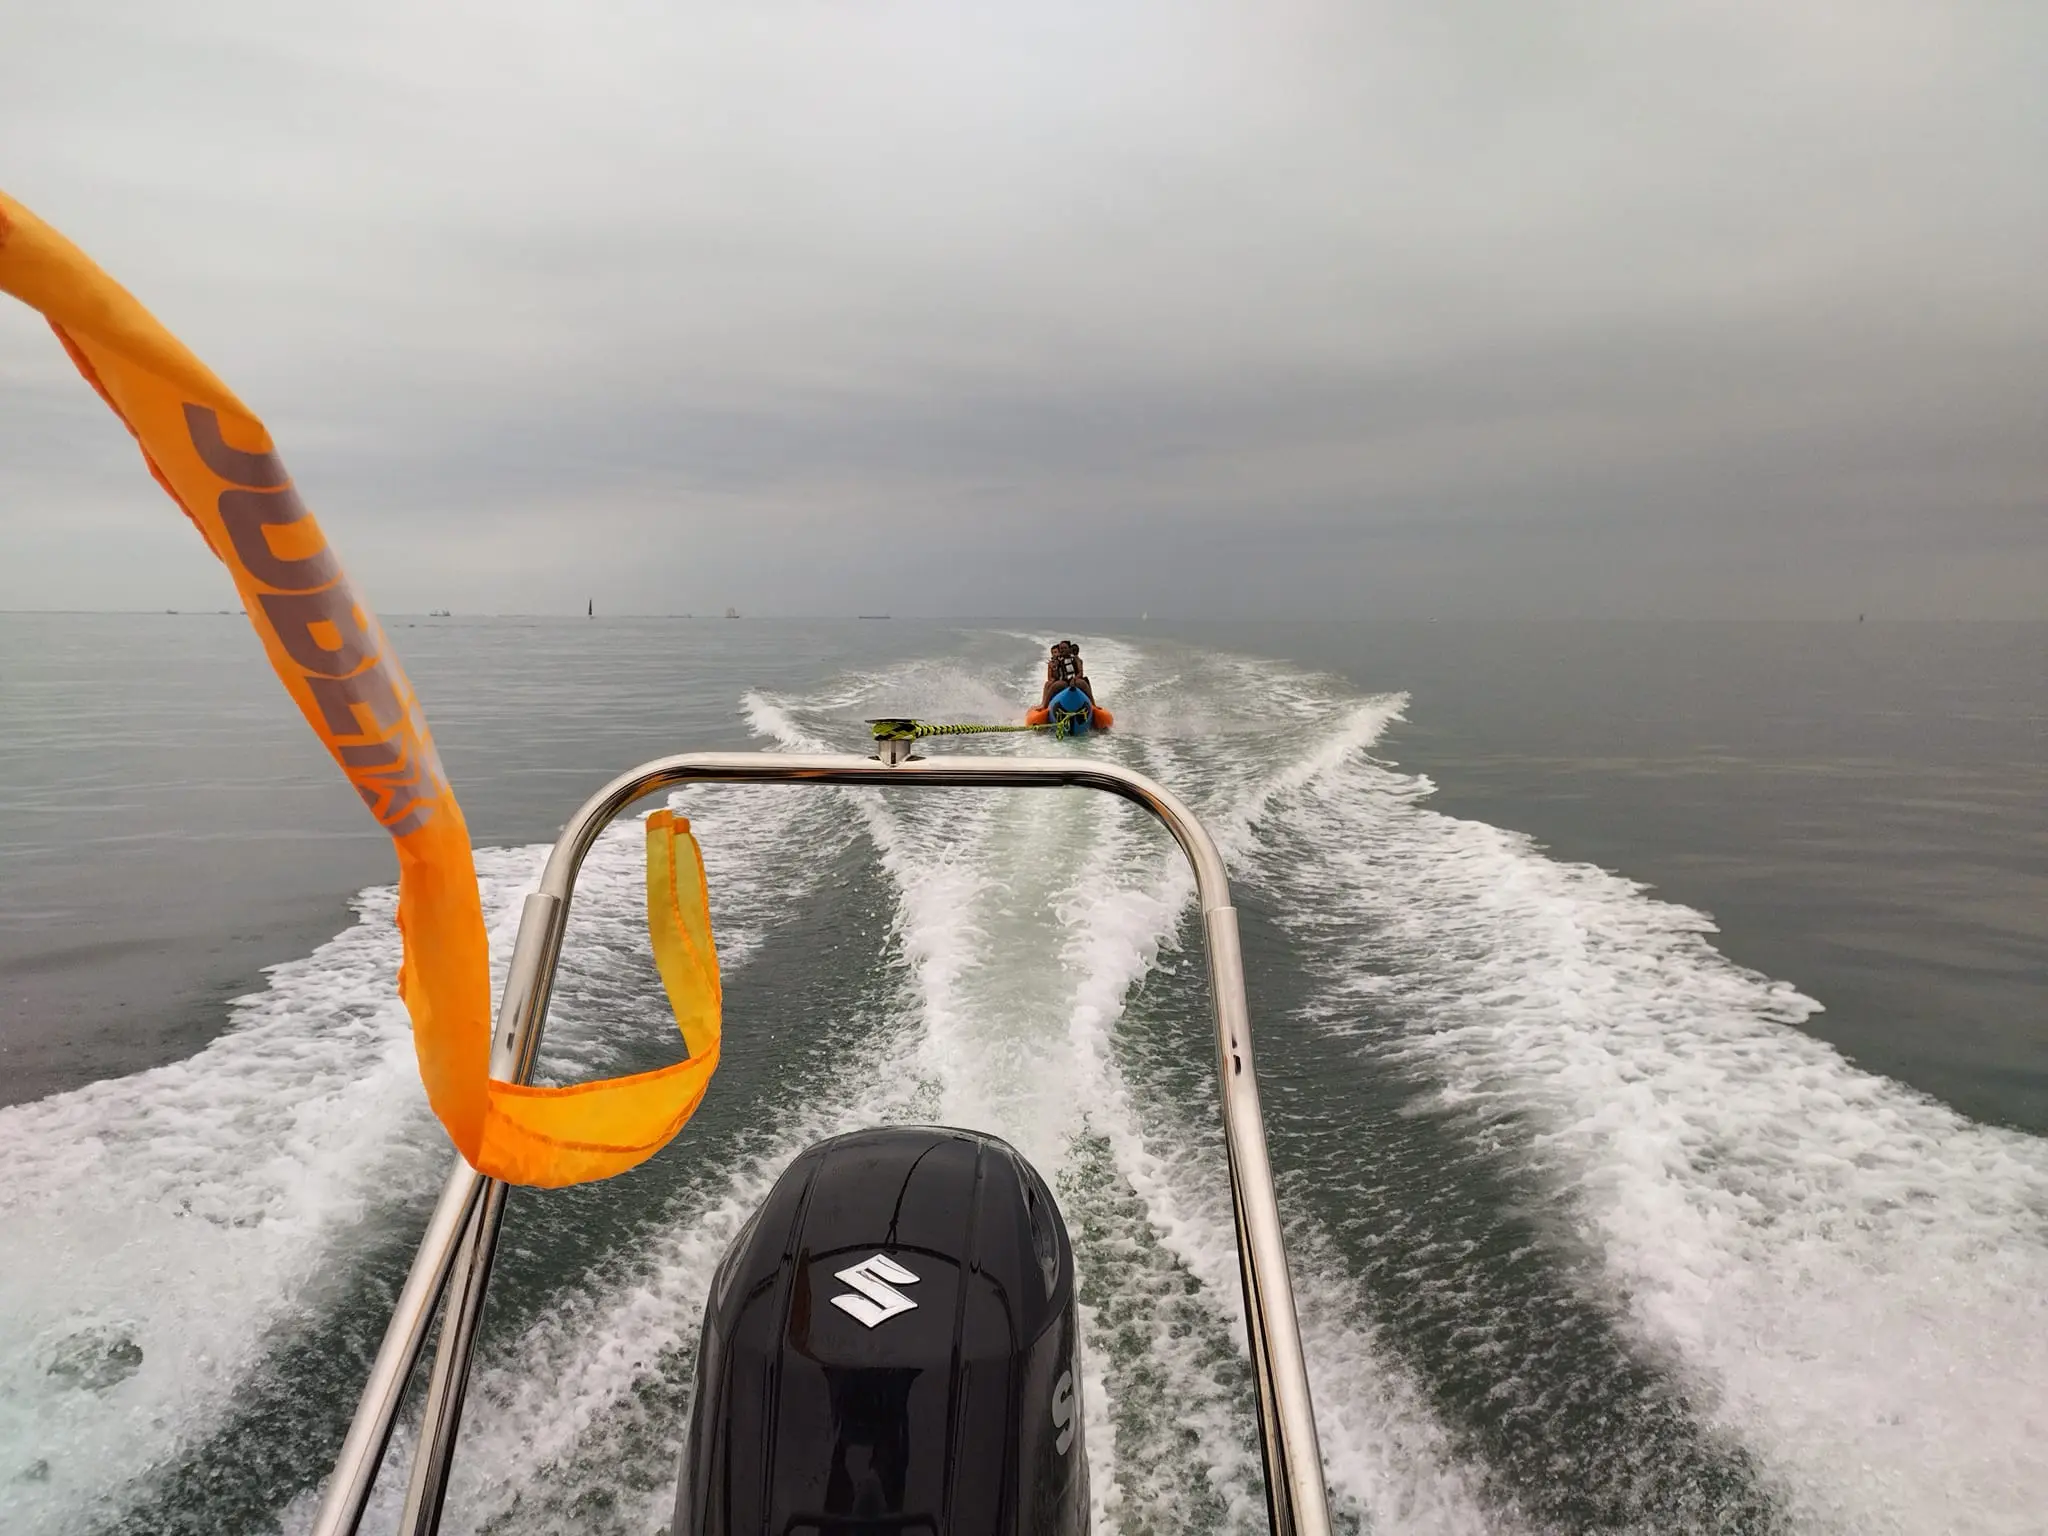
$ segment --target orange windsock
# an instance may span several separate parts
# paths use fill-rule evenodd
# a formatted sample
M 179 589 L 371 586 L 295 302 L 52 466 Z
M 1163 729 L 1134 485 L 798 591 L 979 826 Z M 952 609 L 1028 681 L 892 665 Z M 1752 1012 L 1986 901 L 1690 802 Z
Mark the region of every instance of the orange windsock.
M 659 812 L 649 828 L 650 896 L 658 857 L 667 886 L 661 911 L 650 902 L 650 925 L 691 1057 L 655 1072 L 559 1088 L 523 1087 L 490 1078 L 491 1008 L 487 943 L 469 836 L 413 691 L 372 612 L 347 577 L 277 455 L 265 426 L 204 364 L 69 240 L 0 192 L 0 287 L 44 314 L 79 370 L 135 435 L 150 470 L 228 568 L 273 667 L 305 717 L 394 843 L 399 865 L 400 992 L 412 1018 L 420 1071 L 432 1106 L 461 1154 L 481 1172 L 514 1183 L 553 1187 L 607 1177 L 640 1163 L 674 1136 L 701 1098 L 718 1058 L 719 995 L 699 851 L 686 826 Z

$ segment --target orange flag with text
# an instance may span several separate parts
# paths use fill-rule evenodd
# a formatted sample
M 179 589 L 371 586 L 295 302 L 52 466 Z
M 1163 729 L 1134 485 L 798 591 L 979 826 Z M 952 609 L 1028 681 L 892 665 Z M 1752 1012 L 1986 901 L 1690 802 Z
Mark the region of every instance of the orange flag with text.
M 672 1138 L 700 1102 L 719 1057 L 720 994 L 699 849 L 684 820 L 659 811 L 648 823 L 650 927 L 660 968 L 684 1034 L 689 1058 L 652 1072 L 559 1088 L 524 1087 L 490 1077 L 492 1024 L 487 943 L 469 836 L 414 693 L 372 612 L 346 575 L 287 473 L 262 422 L 186 347 L 63 235 L 0 192 L 0 288 L 44 314 L 76 366 L 136 437 L 149 469 L 228 568 L 275 672 L 394 844 L 399 864 L 400 992 L 413 1021 L 417 1058 L 431 1105 L 461 1154 L 482 1173 L 514 1183 L 554 1187 L 607 1177 L 640 1163 Z

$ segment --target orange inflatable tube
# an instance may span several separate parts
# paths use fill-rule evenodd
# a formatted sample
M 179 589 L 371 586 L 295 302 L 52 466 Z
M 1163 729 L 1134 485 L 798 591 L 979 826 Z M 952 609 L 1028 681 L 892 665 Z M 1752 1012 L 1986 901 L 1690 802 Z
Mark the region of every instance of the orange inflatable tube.
M 1100 705 L 1092 705 L 1090 712 L 1090 729 L 1108 730 L 1113 724 L 1114 717 L 1110 711 Z M 1035 707 L 1027 710 L 1025 724 L 1032 726 L 1048 725 L 1051 719 L 1049 707 Z

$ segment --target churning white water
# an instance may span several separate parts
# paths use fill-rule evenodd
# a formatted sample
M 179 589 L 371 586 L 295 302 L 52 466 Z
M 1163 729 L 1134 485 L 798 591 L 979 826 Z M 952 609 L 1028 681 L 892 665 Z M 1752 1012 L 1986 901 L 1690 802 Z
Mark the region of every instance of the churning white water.
M 1810 1532 L 2033 1530 L 2048 1499 L 2048 1154 L 2037 1139 L 1985 1128 L 1845 1061 L 1798 1029 L 1811 1003 L 1717 955 L 1704 920 L 1603 871 L 1556 862 L 1518 835 L 1430 810 L 1427 784 L 1370 755 L 1402 706 L 1282 665 L 1150 645 L 1094 641 L 1089 668 L 1120 729 L 1075 745 L 992 737 L 974 749 L 1106 753 L 1161 778 L 1190 800 L 1222 841 L 1243 899 L 1268 913 L 1252 1004 L 1261 1040 L 1315 1042 L 1320 1074 L 1268 1088 L 1270 1115 L 1343 1151 L 1363 1190 L 1378 1151 L 1348 1120 L 1368 1083 L 1398 1074 L 1429 1123 L 1519 1181 L 1537 1236 L 1510 1258 L 1583 1306 L 1614 1350 L 1668 1389 L 1702 1443 L 1737 1467 L 1779 1527 Z M 486 1340 L 449 1504 L 448 1530 L 653 1532 L 667 1519 L 698 1318 L 714 1261 L 789 1158 L 818 1136 L 883 1120 L 938 1120 L 997 1132 L 1034 1160 L 1060 1195 L 1082 1271 L 1087 1432 L 1099 1531 L 1264 1530 L 1227 1190 L 1206 1077 L 1213 1047 L 1199 988 L 1184 987 L 1193 883 L 1171 842 L 1135 808 L 1085 791 L 906 792 L 692 791 L 727 976 L 815 970 L 816 1013 L 750 1016 L 738 985 L 727 1028 L 787 1051 L 788 1076 L 664 1155 L 676 1173 L 607 1194 L 618 1237 L 590 1264 L 553 1228 L 524 1273 L 536 1298 Z M 177 1467 L 203 1456 L 238 1476 L 234 1438 L 268 1432 L 238 1412 L 254 1372 L 339 1305 L 337 1283 L 370 1249 L 403 1249 L 448 1160 L 419 1092 L 395 973 L 390 891 L 366 891 L 357 923 L 236 1005 L 231 1029 L 191 1060 L 1 1112 L 0 1523 L 9 1533 L 80 1531 L 142 1517 Z M 1455 1533 L 1556 1527 L 1446 1375 L 1541 1349 L 1508 1299 L 1449 1249 L 1401 1259 L 1458 1285 L 1461 1337 L 1422 1339 L 1375 1284 L 1374 1247 L 1412 1239 L 1352 1230 L 1345 1173 L 1287 1164 L 1297 1280 L 1331 1490 L 1342 1516 L 1370 1530 Z M 664 1027 L 644 940 L 637 831 L 628 823 L 601 842 L 580 885 L 544 1062 L 559 1079 L 609 1071 Z M 936 659 L 739 703 L 764 747 L 847 748 L 865 714 L 1004 719 L 1032 684 L 1027 671 Z M 1623 1404 L 1550 1401 L 1503 1363 L 1491 1396 L 1540 1443 L 1546 1414 L 1633 1432 Z M 498 963 L 543 849 L 479 851 Z M 251 1528 L 303 1529 L 317 1498 L 318 1469 L 296 1464 Z M 791 937 L 808 912 L 861 939 L 830 950 Z M 1688 1528 L 1649 1509 L 1635 1528 Z M 372 1523 L 395 1516 L 395 1473 Z

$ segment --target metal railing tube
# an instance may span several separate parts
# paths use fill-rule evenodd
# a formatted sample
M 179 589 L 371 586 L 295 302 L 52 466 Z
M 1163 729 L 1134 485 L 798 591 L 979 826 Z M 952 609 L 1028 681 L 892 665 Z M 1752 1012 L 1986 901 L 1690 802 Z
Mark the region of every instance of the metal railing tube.
M 1207 947 L 1217 1024 L 1221 1099 L 1251 1353 L 1259 1384 L 1261 1434 L 1273 1527 L 1277 1531 L 1328 1530 L 1327 1498 L 1312 1404 L 1256 1084 L 1236 910 L 1225 905 L 1206 911 Z
M 399 1296 L 312 1527 L 314 1536 L 355 1536 L 392 1434 L 403 1395 L 419 1357 L 483 1181 L 464 1161 L 456 1160 Z
M 482 1180 L 483 1192 L 468 1221 L 445 1304 L 446 1310 L 421 1419 L 421 1434 L 409 1480 L 399 1531 L 424 1534 L 438 1531 L 498 1236 L 509 1187 L 499 1180 Z
M 1135 770 L 1081 758 L 938 758 L 894 762 L 827 754 L 695 753 L 655 760 L 620 777 L 595 794 L 562 830 L 522 919 L 494 1048 L 493 1075 L 524 1082 L 537 1051 L 577 873 L 602 831 L 620 812 L 647 795 L 683 784 L 761 782 L 976 788 L 1076 787 L 1105 791 L 1142 805 L 1164 824 L 1193 866 L 1202 914 L 1217 1033 L 1219 1091 L 1271 1523 L 1278 1536 L 1328 1536 L 1330 1526 L 1321 1458 L 1254 1070 L 1239 935 L 1224 862 L 1212 838 L 1180 799 Z M 409 1496 L 406 1528 L 417 1536 L 435 1531 L 461 1415 L 463 1390 L 503 1206 L 503 1185 L 470 1177 L 489 1192 L 464 1207 L 460 1230 L 464 1259 L 443 1332 Z M 376 1440 L 366 1468 L 372 1478 L 426 1324 L 395 1316 L 315 1529 L 316 1536 L 352 1536 L 366 1493 L 363 1448 Z M 430 1227 L 429 1243 L 446 1245 L 432 1294 L 420 1300 L 411 1279 L 399 1307 L 430 1315 L 453 1264 L 455 1237 Z M 394 1391 L 386 1380 L 394 1336 L 414 1339 Z M 347 1517 L 328 1524 L 330 1506 Z M 429 1258 L 424 1246 L 414 1276 Z

